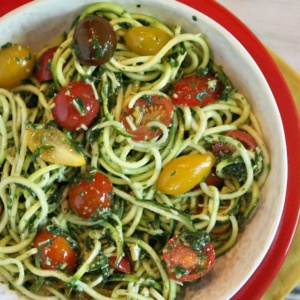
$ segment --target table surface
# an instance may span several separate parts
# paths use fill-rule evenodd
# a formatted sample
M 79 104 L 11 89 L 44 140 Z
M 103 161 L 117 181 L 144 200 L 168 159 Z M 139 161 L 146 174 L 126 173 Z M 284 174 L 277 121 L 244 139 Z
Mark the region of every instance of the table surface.
M 236 15 L 263 43 L 274 51 L 291 66 L 300 73 L 300 17 L 300 0 L 215 0 Z

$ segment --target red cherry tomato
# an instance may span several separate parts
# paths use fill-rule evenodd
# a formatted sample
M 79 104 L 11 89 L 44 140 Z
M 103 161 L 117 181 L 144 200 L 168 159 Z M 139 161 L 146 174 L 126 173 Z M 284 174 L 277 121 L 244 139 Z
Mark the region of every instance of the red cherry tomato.
M 213 144 L 212 149 L 213 154 L 216 156 L 221 153 L 227 153 L 225 152 L 232 153 L 235 151 L 235 147 L 232 145 L 221 142 L 215 142 L 217 143 Z
M 136 101 L 133 108 L 125 107 L 121 114 L 120 120 L 124 125 L 127 131 L 134 136 L 133 140 L 139 141 L 144 140 L 149 140 L 162 134 L 160 129 L 155 128 L 147 126 L 147 122 L 148 123 L 152 121 L 157 121 L 167 126 L 169 126 L 172 120 L 174 112 L 174 107 L 172 103 L 168 98 L 157 95 L 153 95 L 147 99 L 141 98 Z
M 53 47 L 48 49 L 44 52 L 42 54 L 38 59 L 36 63 L 35 76 L 37 79 L 37 80 L 41 82 L 49 80 L 53 78 L 51 70 L 51 62 L 56 51 L 58 47 Z
M 118 266 L 117 267 L 115 266 L 116 256 L 113 256 L 109 257 L 109 262 L 110 266 L 116 269 L 116 270 L 126 274 L 131 274 L 132 272 L 132 268 L 129 260 L 128 257 L 124 256 L 122 257 Z
M 231 130 L 227 132 L 226 135 L 233 137 L 237 139 L 249 150 L 255 150 L 257 146 L 257 144 L 253 137 L 249 134 L 243 131 L 239 130 Z
M 175 84 L 174 89 L 172 96 L 172 101 L 178 105 L 193 107 L 197 106 L 201 106 L 201 107 L 214 102 L 218 99 L 221 91 L 220 85 L 216 78 L 210 75 L 206 75 L 201 77 L 196 75 L 191 75 L 181 79 Z
M 92 15 L 88 15 L 83 19 L 79 22 L 75 29 L 74 33 L 75 53 L 80 61 L 82 63 L 88 65 L 101 65 L 109 61 L 113 55 L 115 51 L 117 43 L 117 37 L 115 32 L 111 24 L 105 18 L 98 16 Z
M 224 181 L 223 179 L 217 176 L 216 172 L 216 168 L 214 166 L 211 170 L 210 174 L 206 177 L 205 182 L 207 185 L 211 185 L 217 187 L 221 185 Z
M 168 241 L 163 250 L 162 258 L 166 265 L 167 272 L 171 278 L 177 281 L 182 282 L 189 281 L 193 281 L 201 277 L 207 273 L 212 267 L 214 263 L 215 259 L 215 252 L 213 247 L 210 242 L 205 245 L 202 251 L 198 251 L 185 244 L 176 237 L 173 237 Z
M 64 270 L 68 273 L 73 271 L 77 265 L 77 254 L 76 250 L 72 248 L 67 240 L 61 234 L 57 233 L 53 233 L 45 228 L 38 232 L 35 238 L 33 243 L 34 247 L 38 249 L 39 256 L 40 262 L 40 268 L 48 270 Z
M 84 179 L 83 179 L 71 186 L 68 193 L 69 199 L 69 203 L 73 211 L 78 215 L 83 218 L 88 218 L 100 215 L 103 210 L 107 209 L 111 206 L 113 191 L 113 186 L 111 182 L 108 177 L 101 173 L 97 172 L 93 175 L 86 175 Z
M 52 109 L 52 113 L 55 120 L 59 125 L 66 129 L 71 130 L 80 130 L 82 125 L 88 127 L 96 117 L 101 107 L 99 101 L 95 97 L 94 92 L 90 84 L 82 82 L 73 82 L 62 88 L 54 98 L 54 108 Z

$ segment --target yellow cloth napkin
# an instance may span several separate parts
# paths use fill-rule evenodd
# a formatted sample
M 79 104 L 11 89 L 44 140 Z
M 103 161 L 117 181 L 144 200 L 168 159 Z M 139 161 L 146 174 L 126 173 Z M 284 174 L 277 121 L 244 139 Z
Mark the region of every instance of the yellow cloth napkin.
M 289 253 L 282 266 L 278 274 L 273 282 L 267 291 L 262 298 L 262 300 L 280 300 L 285 298 L 300 281 L 300 227 L 299 225 L 291 246 Z M 283 75 L 291 92 L 297 108 L 298 113 L 300 116 L 300 75 L 293 69 L 284 61 L 273 52 L 269 50 L 273 58 L 277 64 Z

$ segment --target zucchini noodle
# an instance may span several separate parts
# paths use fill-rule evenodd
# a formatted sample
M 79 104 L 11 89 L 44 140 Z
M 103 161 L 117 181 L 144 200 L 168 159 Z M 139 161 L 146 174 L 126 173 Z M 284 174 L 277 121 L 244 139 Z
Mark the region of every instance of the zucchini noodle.
M 213 62 L 208 44 L 202 34 L 185 33 L 179 26 L 171 28 L 161 21 L 147 15 L 130 13 L 118 5 L 104 2 L 91 5 L 82 12 L 76 22 L 91 14 L 100 15 L 109 20 L 117 36 L 117 46 L 113 57 L 102 66 L 86 66 L 79 61 L 73 47 L 74 27 L 62 38 L 54 55 L 51 66 L 54 79 L 40 84 L 33 75 L 20 85 L 11 90 L 0 88 L 0 159 L 1 171 L 0 194 L 0 274 L 14 289 L 29 299 L 174 299 L 183 285 L 169 276 L 162 261 L 162 250 L 168 240 L 175 234 L 185 230 L 191 232 L 203 230 L 208 233 L 217 257 L 229 251 L 238 240 L 239 229 L 252 215 L 260 201 L 259 192 L 267 177 L 270 169 L 270 156 L 259 123 L 252 110 L 250 100 L 234 88 L 222 69 Z M 89 128 L 82 126 L 82 131 L 62 131 L 79 146 L 87 163 L 80 168 L 45 162 L 42 158 L 29 150 L 25 136 L 29 128 L 42 128 L 54 123 L 52 112 L 54 95 L 62 87 L 74 81 L 84 81 L 92 86 L 96 98 L 101 104 L 102 110 Z M 121 114 L 124 107 L 134 108 L 139 98 L 156 96 L 170 98 L 173 84 L 184 76 L 210 70 L 222 83 L 227 94 L 216 101 L 202 107 L 174 106 L 175 110 L 170 127 L 154 120 L 146 125 L 161 131 L 160 135 L 152 139 L 143 141 L 134 140 L 121 121 Z M 217 157 L 215 165 L 216 173 L 223 182 L 221 187 L 209 185 L 204 179 L 192 189 L 180 195 L 169 195 L 157 189 L 157 181 L 164 166 L 177 157 L 191 154 L 212 152 L 216 144 L 226 147 Z M 106 174 L 113 185 L 113 204 L 109 212 L 104 217 L 84 219 L 74 213 L 68 203 L 68 190 L 71 184 L 79 175 L 96 171 Z M 50 225 L 57 227 L 77 243 L 79 263 L 74 273 L 68 274 L 60 270 L 42 270 L 37 262 L 38 250 L 33 247 L 33 240 L 40 229 Z M 144 25 L 157 28 L 170 35 L 170 40 L 154 55 L 139 55 L 130 50 L 124 42 L 124 35 L 127 29 Z M 116 256 L 116 266 L 125 254 L 129 257 L 133 267 L 133 274 L 120 274 L 107 265 L 107 258 Z M 256 143 L 256 148 L 250 150 L 238 139 L 226 134 L 230 130 L 241 130 L 252 136 Z M 242 166 L 244 178 L 227 171 L 233 165 Z M 81 298 L 77 295 L 85 295 L 91 298 Z M 233 150 L 228 152 L 226 146 Z

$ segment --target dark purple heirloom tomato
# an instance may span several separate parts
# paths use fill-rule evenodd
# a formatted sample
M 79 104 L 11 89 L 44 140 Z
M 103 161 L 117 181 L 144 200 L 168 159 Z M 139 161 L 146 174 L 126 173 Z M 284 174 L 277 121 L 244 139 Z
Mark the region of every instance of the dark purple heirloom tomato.
M 82 64 L 89 65 L 102 65 L 109 61 L 113 55 L 115 51 L 117 43 L 117 37 L 115 32 L 112 26 L 107 19 L 99 16 L 89 15 L 83 19 L 79 22 L 75 29 L 74 34 L 75 52 L 77 57 Z

